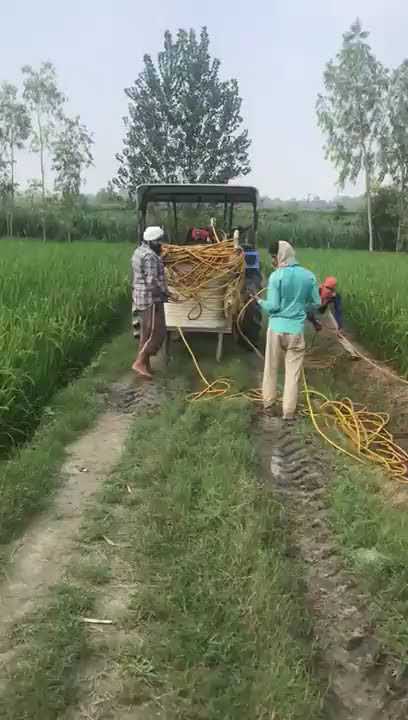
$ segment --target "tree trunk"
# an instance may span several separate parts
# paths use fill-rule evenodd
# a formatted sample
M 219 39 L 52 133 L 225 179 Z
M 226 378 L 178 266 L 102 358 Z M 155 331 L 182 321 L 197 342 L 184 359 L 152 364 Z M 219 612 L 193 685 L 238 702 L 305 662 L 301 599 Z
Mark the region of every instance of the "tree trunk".
M 401 180 L 401 184 L 399 189 L 400 195 L 399 199 L 398 218 L 398 223 L 396 243 L 396 252 L 400 252 L 402 249 L 402 242 L 401 237 L 402 223 L 404 216 L 404 196 L 405 180 L 405 176 L 403 175 Z
M 11 144 L 11 197 L 10 220 L 10 237 L 13 237 L 14 233 L 14 213 L 15 193 L 14 188 L 15 178 L 14 167 L 15 163 L 14 150 L 14 141 Z
M 396 252 L 400 252 L 402 248 L 401 245 L 401 217 L 399 217 L 398 222 L 397 232 L 396 245 Z
M 371 185 L 369 171 L 366 166 L 365 173 L 366 188 L 367 206 L 367 212 L 369 235 L 369 250 L 371 253 L 374 249 L 373 227 L 372 220 L 371 193 Z
M 44 142 L 42 125 L 40 116 L 38 114 L 38 126 L 40 146 L 40 158 L 41 180 L 42 204 L 42 237 L 44 243 L 47 239 L 46 233 L 45 210 L 45 174 L 44 151 Z

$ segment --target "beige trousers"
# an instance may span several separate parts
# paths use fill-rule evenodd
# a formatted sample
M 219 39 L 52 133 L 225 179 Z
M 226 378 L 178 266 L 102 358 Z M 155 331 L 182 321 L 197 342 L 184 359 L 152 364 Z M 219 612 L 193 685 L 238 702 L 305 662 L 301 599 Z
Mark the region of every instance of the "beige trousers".
M 265 356 L 265 360 L 262 391 L 265 409 L 269 407 L 277 400 L 277 386 L 278 372 L 283 356 L 285 361 L 285 374 L 283 400 L 283 416 L 288 418 L 294 415 L 297 404 L 299 379 L 301 374 L 305 352 L 305 342 L 303 334 L 295 335 L 286 333 L 280 334 L 268 329 Z
M 338 326 L 336 321 L 329 307 L 323 314 L 317 314 L 316 317 L 320 322 L 322 326 L 322 332 L 325 333 L 325 331 L 329 332 L 333 335 L 338 332 Z M 358 357 L 352 344 L 348 341 L 346 337 L 342 336 L 337 336 L 337 340 L 346 352 L 353 357 Z

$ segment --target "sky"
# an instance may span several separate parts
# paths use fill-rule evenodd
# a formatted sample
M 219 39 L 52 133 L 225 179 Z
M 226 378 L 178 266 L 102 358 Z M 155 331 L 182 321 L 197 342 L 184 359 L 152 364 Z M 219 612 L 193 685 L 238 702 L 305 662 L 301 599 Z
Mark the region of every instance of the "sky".
M 69 98 L 67 113 L 78 114 L 94 135 L 94 165 L 87 173 L 84 192 L 95 192 L 117 173 L 115 154 L 120 151 L 124 134 L 122 118 L 128 110 L 123 89 L 133 83 L 141 69 L 145 52 L 155 56 L 162 46 L 164 30 L 208 26 L 212 54 L 221 60 L 221 76 L 237 78 L 243 100 L 242 113 L 251 138 L 251 172 L 244 181 L 255 185 L 263 195 L 285 198 L 315 195 L 328 199 L 337 193 L 335 172 L 324 157 L 322 136 L 316 121 L 315 102 L 322 85 L 323 66 L 340 48 L 343 33 L 358 15 L 369 32 L 372 47 L 378 58 L 389 67 L 396 67 L 408 54 L 408 0 L 236 0 L 102 0 L 69 0 L 68 4 L 49 0 L 16 0 L 12 3 L 0 0 L 0 23 L 2 30 L 0 49 L 0 81 L 20 83 L 22 64 L 37 66 L 44 60 L 51 60 L 56 67 L 61 88 Z M 37 156 L 25 154 L 18 159 L 17 180 L 23 185 L 29 179 L 39 176 Z M 360 184 L 345 188 L 351 195 L 362 190 Z

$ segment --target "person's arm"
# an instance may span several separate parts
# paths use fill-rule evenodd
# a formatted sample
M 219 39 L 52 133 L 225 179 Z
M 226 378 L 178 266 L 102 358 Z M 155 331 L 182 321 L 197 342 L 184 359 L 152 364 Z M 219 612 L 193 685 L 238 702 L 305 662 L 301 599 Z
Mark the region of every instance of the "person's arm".
M 160 283 L 160 261 L 158 257 L 152 254 L 148 254 L 144 259 L 143 264 L 143 274 L 146 288 L 152 295 L 154 303 L 163 302 L 166 298 Z
M 322 325 L 319 320 L 317 320 L 313 312 L 312 311 L 308 311 L 307 313 L 307 317 L 308 321 L 312 324 L 316 332 L 320 332 L 322 328 Z
M 280 304 L 281 300 L 280 293 L 280 278 L 279 271 L 274 271 L 271 275 L 269 279 L 266 299 L 258 301 L 260 306 L 267 314 L 272 315 L 278 313 L 280 309 Z
M 310 290 L 309 300 L 308 305 L 311 306 L 311 310 L 320 308 L 321 304 L 321 299 L 317 282 L 316 278 L 312 275 L 312 282 Z

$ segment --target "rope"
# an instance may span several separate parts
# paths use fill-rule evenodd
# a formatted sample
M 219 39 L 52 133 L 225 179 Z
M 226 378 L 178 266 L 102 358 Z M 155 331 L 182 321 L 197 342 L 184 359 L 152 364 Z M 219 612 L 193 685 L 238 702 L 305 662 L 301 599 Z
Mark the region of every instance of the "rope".
M 305 410 L 318 434 L 337 451 L 362 464 L 374 463 L 380 466 L 401 482 L 408 482 L 408 453 L 395 443 L 392 434 L 386 429 L 390 419 L 387 414 L 370 412 L 365 407 L 355 404 L 348 398 L 341 400 L 331 400 L 323 394 L 309 388 L 303 369 L 303 391 L 306 403 Z M 203 291 L 215 282 L 218 289 L 225 289 L 224 311 L 238 303 L 243 282 L 245 269 L 244 253 L 234 248 L 232 241 L 219 239 L 213 226 L 216 244 L 205 246 L 164 246 L 163 254 L 168 282 L 180 298 L 196 300 L 201 315 L 203 303 Z M 203 385 L 202 389 L 189 395 L 188 399 L 193 402 L 203 399 L 227 399 L 244 398 L 251 402 L 262 403 L 262 392 L 258 389 L 251 389 L 241 392 L 234 392 L 231 380 L 222 376 L 211 382 L 206 378 L 181 328 L 177 328 Z M 261 290 L 241 307 L 236 322 L 238 332 L 260 359 L 264 361 L 264 356 L 244 333 L 241 326 L 242 319 L 248 307 L 265 290 Z M 310 352 L 306 354 L 305 363 L 308 368 L 327 369 L 334 367 L 335 356 L 317 357 Z M 358 351 L 349 343 L 358 357 L 385 374 L 408 385 L 408 381 L 395 375 Z M 330 429 L 341 433 L 352 449 L 343 446 L 332 439 L 325 430 Z
M 202 291 L 207 290 L 209 285 L 225 292 L 224 301 L 224 307 L 225 311 L 238 301 L 245 274 L 245 258 L 242 250 L 234 248 L 233 240 L 220 240 L 216 234 L 217 243 L 208 245 L 179 246 L 175 245 L 163 245 L 162 256 L 165 266 L 168 285 L 177 296 L 179 300 L 186 300 L 193 299 L 203 304 Z
M 408 453 L 395 442 L 393 436 L 386 428 L 390 419 L 389 414 L 369 412 L 364 406 L 355 404 L 348 398 L 338 401 L 330 400 L 323 394 L 309 388 L 303 371 L 304 392 L 306 399 L 307 411 L 318 434 L 328 443 L 337 450 L 362 464 L 374 463 L 380 466 L 401 482 L 408 483 Z M 326 426 L 341 432 L 350 443 L 355 451 L 351 451 L 333 441 L 322 428 L 319 419 L 325 422 Z M 320 402 L 316 413 L 310 396 L 315 397 Z
M 369 412 L 364 406 L 355 404 L 348 398 L 340 400 L 331 400 L 322 393 L 309 388 L 304 370 L 302 374 L 306 404 L 305 411 L 309 416 L 316 431 L 331 447 L 361 464 L 367 465 L 371 462 L 380 466 L 400 482 L 408 483 L 408 453 L 395 442 L 393 436 L 386 428 L 390 419 L 389 414 Z M 180 327 L 179 332 L 188 351 L 199 376 L 204 384 L 204 388 L 188 396 L 188 400 L 195 401 L 205 398 L 222 398 L 227 399 L 244 398 L 251 402 L 262 403 L 262 392 L 258 388 L 236 393 L 232 393 L 232 382 L 227 378 L 218 378 L 210 383 L 204 375 L 192 350 Z M 333 367 L 335 359 L 331 358 L 306 357 L 306 364 L 314 368 L 325 369 Z M 354 452 L 333 441 L 322 427 L 323 423 L 329 428 L 341 433 L 354 449 Z M 243 306 L 238 316 L 237 323 L 238 331 L 260 358 L 264 359 L 263 355 L 243 333 L 240 323 L 243 314 L 253 298 Z M 316 412 L 313 406 L 312 397 L 320 403 Z

